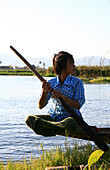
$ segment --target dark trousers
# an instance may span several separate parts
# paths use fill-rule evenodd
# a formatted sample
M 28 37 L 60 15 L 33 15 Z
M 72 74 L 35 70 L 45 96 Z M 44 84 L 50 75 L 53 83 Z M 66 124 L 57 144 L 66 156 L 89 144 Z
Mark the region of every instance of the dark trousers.
M 66 132 L 68 136 L 68 134 L 80 133 L 83 132 L 82 128 L 78 125 L 74 119 L 70 117 L 68 117 L 63 120 L 59 122 L 54 122 L 52 118 L 48 115 L 29 115 L 26 119 L 26 123 L 35 133 L 39 135 L 48 136 L 62 135 L 64 136 Z

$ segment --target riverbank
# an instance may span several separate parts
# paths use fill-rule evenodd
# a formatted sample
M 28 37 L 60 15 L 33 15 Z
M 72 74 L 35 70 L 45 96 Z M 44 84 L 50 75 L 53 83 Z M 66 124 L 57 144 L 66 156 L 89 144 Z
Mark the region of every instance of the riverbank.
M 0 169 L 3 170 L 8 169 L 12 170 L 13 169 L 22 170 L 26 169 L 41 170 L 45 170 L 46 167 L 66 166 L 75 167 L 73 166 L 80 165 L 85 165 L 85 167 L 88 163 L 88 159 L 91 154 L 94 150 L 98 149 L 94 146 L 94 147 L 89 143 L 85 145 L 83 145 L 73 142 L 73 144 L 71 147 L 70 145 L 67 139 L 65 141 L 65 146 L 63 147 L 60 145 L 55 146 L 53 145 L 50 149 L 49 151 L 45 150 L 44 151 L 43 143 L 41 143 L 39 151 L 40 155 L 40 156 L 36 158 L 32 156 L 30 160 L 28 160 L 25 158 L 21 161 L 17 161 L 15 162 L 9 159 L 5 165 L 3 162 L 0 162 Z M 110 152 L 110 150 L 103 154 L 103 155 L 98 162 L 99 163 L 95 163 L 96 166 L 97 164 L 98 170 L 101 165 L 104 167 L 103 170 L 107 170 L 109 169 L 108 167 L 110 160 L 110 156 L 109 158 Z
M 5 75 L 14 76 L 34 76 L 34 72 L 33 74 L 32 71 L 28 70 L 0 70 L 0 75 L 5 76 Z M 104 83 L 110 83 L 110 77 L 99 77 L 93 78 L 95 77 L 88 77 L 90 78 L 85 77 L 81 76 L 83 77 L 78 77 L 85 83 L 95 83 L 99 84 Z M 55 74 L 49 74 L 39 73 L 44 77 L 54 77 L 57 75 Z
M 92 78 L 88 78 L 80 77 L 84 83 L 88 83 L 97 84 L 101 84 L 110 83 L 110 77 L 102 77 Z

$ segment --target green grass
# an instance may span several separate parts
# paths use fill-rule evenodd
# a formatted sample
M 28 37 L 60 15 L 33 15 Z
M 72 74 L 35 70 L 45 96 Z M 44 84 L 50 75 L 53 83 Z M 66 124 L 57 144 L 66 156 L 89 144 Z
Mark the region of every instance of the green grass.
M 67 166 L 82 165 L 80 164 L 86 165 L 88 161 L 89 155 L 97 148 L 90 146 L 92 145 L 88 143 L 87 145 L 80 145 L 76 142 L 74 140 L 72 145 L 70 145 L 70 142 L 66 139 L 64 147 L 60 145 L 54 146 L 56 145 L 51 146 L 49 151 L 44 151 L 43 144 L 44 143 L 41 143 L 39 151 L 40 156 L 37 158 L 31 157 L 31 159 L 30 160 L 24 159 L 20 162 L 20 161 L 13 162 L 12 160 L 8 160 L 6 165 L 3 164 L 3 162 L 0 162 L 0 170 L 21 170 L 45 170 L 46 167 L 59 166 Z M 105 159 L 108 162 L 110 162 L 110 150 L 103 155 L 103 159 L 100 159 L 100 160 L 97 165 L 99 166 L 99 165 L 103 163 L 106 167 Z M 36 149 L 38 149 L 37 147 L 36 145 Z M 105 170 L 107 169 L 102 169 Z
M 25 76 L 33 76 L 35 74 L 31 72 L 33 71 L 27 70 L 0 70 L 0 75 L 16 75 L 20 76 L 18 75 Z
M 108 77 L 104 78 L 106 77 L 99 77 L 101 78 L 96 78 L 89 81 L 91 83 L 110 83 L 110 78 Z

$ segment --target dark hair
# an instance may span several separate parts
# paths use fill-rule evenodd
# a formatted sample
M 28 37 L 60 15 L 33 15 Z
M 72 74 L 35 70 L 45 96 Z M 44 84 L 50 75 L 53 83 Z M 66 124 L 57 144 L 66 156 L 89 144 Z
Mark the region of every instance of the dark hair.
M 69 60 L 69 61 L 74 63 L 74 60 L 72 55 L 67 52 L 63 51 L 61 51 L 57 54 L 54 54 L 53 61 L 53 67 L 54 71 L 57 75 L 61 75 L 62 70 L 65 69 L 66 69 L 67 65 L 67 61 Z

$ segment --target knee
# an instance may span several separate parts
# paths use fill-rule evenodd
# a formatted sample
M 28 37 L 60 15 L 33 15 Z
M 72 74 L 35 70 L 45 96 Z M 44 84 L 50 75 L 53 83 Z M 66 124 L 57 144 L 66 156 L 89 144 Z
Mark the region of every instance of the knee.
M 29 123 L 30 121 L 31 115 L 30 114 L 27 118 L 26 116 L 25 122 L 29 127 Z
M 67 129 L 76 125 L 76 123 L 73 118 L 69 117 L 68 117 L 62 121 Z
M 33 115 L 29 115 L 25 120 L 25 122 L 30 128 L 31 126 L 35 121 L 35 117 Z

